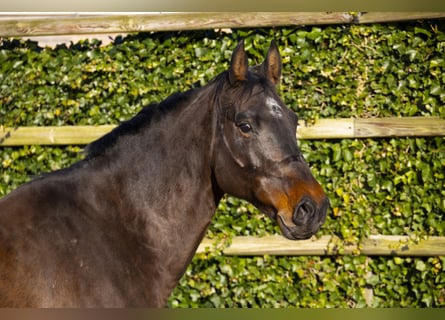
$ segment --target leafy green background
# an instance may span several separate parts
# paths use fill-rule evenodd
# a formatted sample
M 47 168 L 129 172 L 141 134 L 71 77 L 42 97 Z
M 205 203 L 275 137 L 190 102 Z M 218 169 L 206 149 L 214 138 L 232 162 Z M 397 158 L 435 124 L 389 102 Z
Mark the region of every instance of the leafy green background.
M 9 39 L 0 39 L 0 125 L 12 127 L 21 126 L 116 124 L 129 118 L 149 102 L 162 100 L 172 93 L 203 85 L 228 66 L 232 50 L 241 37 L 245 38 L 252 64 L 261 62 L 271 40 L 277 40 L 283 59 L 283 78 L 279 90 L 284 101 L 304 119 L 356 117 L 417 116 L 445 116 L 445 22 L 440 20 L 388 24 L 346 25 L 234 30 L 230 33 L 214 31 L 143 33 L 117 39 L 110 45 L 100 46 L 99 40 L 85 41 L 52 49 L 38 47 L 35 43 Z M 169 301 L 169 307 L 402 307 L 445 306 L 445 257 L 370 257 L 361 255 L 292 257 L 229 257 L 217 252 L 196 255 Z M 416 239 L 433 235 L 445 237 L 445 143 L 442 137 L 425 138 L 356 139 L 299 141 L 300 146 L 315 175 L 330 196 L 331 208 L 327 221 L 317 235 L 333 235 L 345 241 L 357 241 L 372 234 L 409 235 Z M 0 147 L 0 195 L 4 195 L 36 174 L 68 166 L 82 157 L 82 146 L 52 147 L 40 146 Z M 248 203 L 232 197 L 225 197 L 221 202 L 206 237 L 224 240 L 241 235 L 260 236 L 279 233 L 278 227 Z

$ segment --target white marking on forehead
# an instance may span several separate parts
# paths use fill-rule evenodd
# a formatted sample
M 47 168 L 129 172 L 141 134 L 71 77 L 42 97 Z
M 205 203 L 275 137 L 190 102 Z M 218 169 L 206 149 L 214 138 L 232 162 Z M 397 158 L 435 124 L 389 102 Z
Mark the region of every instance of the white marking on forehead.
M 282 117 L 282 108 L 277 100 L 274 99 L 270 97 L 267 97 L 266 100 L 266 104 L 271 114 L 278 117 Z

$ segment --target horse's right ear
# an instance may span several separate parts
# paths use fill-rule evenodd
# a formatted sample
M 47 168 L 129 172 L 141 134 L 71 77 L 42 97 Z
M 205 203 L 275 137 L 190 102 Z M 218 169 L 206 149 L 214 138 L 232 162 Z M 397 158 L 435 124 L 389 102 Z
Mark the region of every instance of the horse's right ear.
M 233 53 L 232 54 L 231 63 L 229 71 L 229 80 L 232 85 L 238 81 L 243 81 L 247 80 L 248 66 L 248 60 L 247 55 L 244 49 L 244 40 L 241 40 L 237 45 Z

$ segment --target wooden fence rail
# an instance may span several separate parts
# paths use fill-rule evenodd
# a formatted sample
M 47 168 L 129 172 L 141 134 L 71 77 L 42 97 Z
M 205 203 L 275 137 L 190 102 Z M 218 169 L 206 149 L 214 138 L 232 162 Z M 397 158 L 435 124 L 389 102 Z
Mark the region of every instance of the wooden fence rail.
M 278 235 L 259 237 L 247 236 L 239 236 L 232 239 L 230 244 L 217 242 L 216 240 L 204 239 L 198 248 L 197 253 L 203 253 L 216 250 L 216 248 L 220 248 L 225 255 L 249 256 L 268 255 L 291 256 L 312 255 L 316 256 L 331 255 L 344 255 L 359 254 L 371 256 L 375 255 L 384 256 L 438 256 L 445 255 L 445 237 L 429 237 L 425 239 L 412 239 L 408 236 L 380 235 L 374 235 L 367 238 L 358 243 L 346 243 L 338 238 L 330 236 L 323 236 L 318 239 L 314 237 L 308 240 L 293 241 Z
M 201 12 L 185 13 L 180 13 L 106 14 L 61 14 L 45 15 L 39 14 L 29 15 L 0 15 L 0 37 L 20 37 L 58 35 L 79 35 L 129 33 L 151 31 L 166 31 L 235 28 L 246 28 L 330 24 L 367 23 L 427 19 L 445 18 L 445 12 L 375 12 L 369 13 L 323 12 Z
M 398 137 L 421 136 L 445 136 L 445 119 L 437 117 L 414 117 L 394 118 L 343 119 L 323 119 L 317 120 L 312 123 L 300 122 L 297 132 L 297 138 L 302 139 L 330 139 L 353 138 L 377 138 L 397 136 Z M 42 145 L 80 145 L 87 144 L 112 130 L 116 126 L 112 125 L 96 126 L 26 127 L 9 128 L 0 126 L 0 146 L 12 146 L 31 145 L 35 144 Z
M 157 31 L 194 30 L 205 29 L 233 28 L 252 27 L 266 27 L 288 25 L 317 24 L 350 23 L 354 17 L 344 13 L 312 13 L 306 12 L 300 13 L 278 12 L 263 13 L 245 12 L 196 12 L 194 13 L 158 13 L 122 15 L 65 16 L 29 17 L 14 17 L 0 20 L 0 36 L 32 36 L 79 34 L 130 33 L 134 32 Z

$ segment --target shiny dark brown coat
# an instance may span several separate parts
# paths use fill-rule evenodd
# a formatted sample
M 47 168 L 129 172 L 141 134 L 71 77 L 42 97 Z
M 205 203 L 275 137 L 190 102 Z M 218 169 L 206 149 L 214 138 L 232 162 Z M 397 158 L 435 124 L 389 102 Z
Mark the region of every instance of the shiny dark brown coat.
M 227 193 L 250 201 L 279 224 L 284 235 L 290 239 L 305 239 L 314 234 L 323 223 L 328 205 L 327 197 L 313 177 L 298 148 L 295 137 L 297 118 L 281 101 L 274 89 L 281 76 L 281 61 L 277 47 L 273 42 L 262 65 L 249 69 L 242 41 L 233 52 L 230 68 L 203 87 L 174 95 L 159 104 L 147 107 L 134 117 L 89 146 L 86 158 L 69 168 L 47 174 L 20 187 L 0 200 L 0 307 L 162 307 L 192 258 L 223 194 Z

